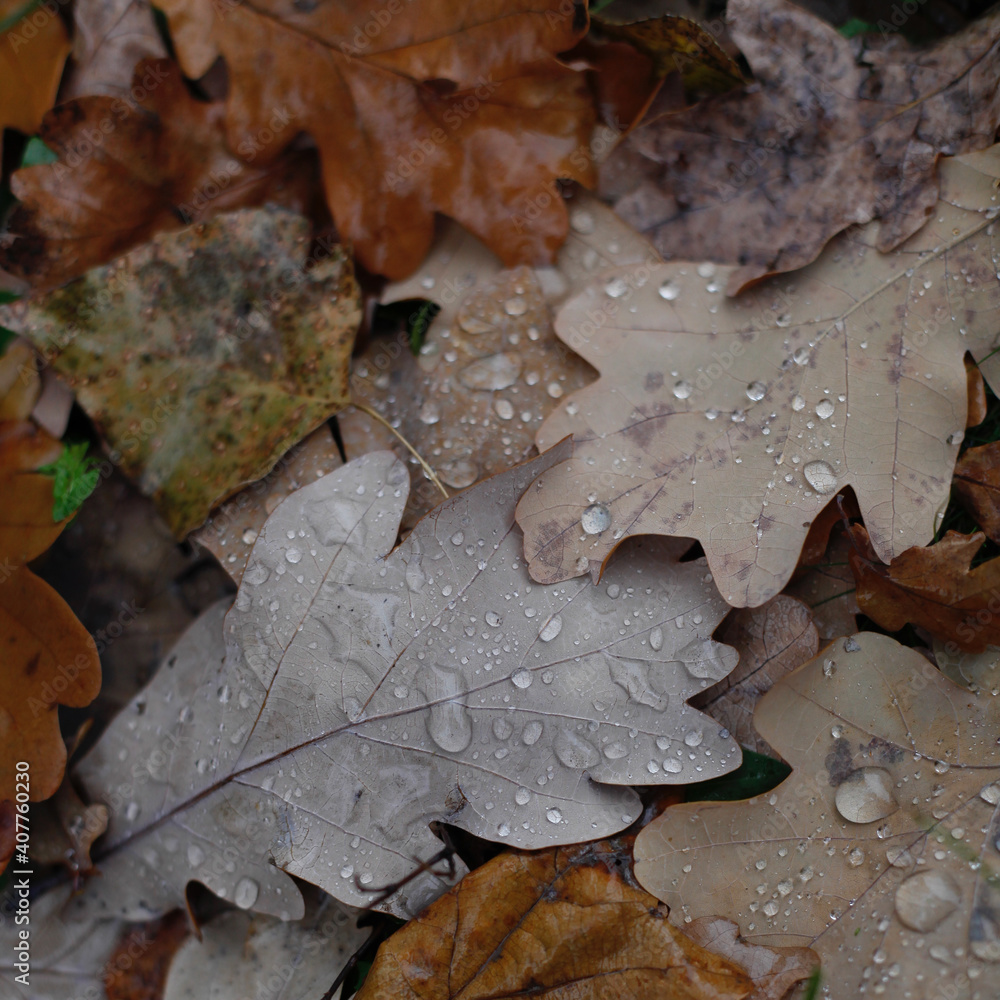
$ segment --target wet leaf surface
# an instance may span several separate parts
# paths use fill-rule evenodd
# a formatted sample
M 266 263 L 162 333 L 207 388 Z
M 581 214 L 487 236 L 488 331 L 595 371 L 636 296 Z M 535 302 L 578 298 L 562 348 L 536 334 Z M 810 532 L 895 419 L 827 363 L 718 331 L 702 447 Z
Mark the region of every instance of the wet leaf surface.
M 302 906 L 287 872 L 309 880 L 348 903 L 368 903 L 364 889 L 397 881 L 440 849 L 428 823 L 439 819 L 490 841 L 536 848 L 615 833 L 640 815 L 639 799 L 626 784 L 681 784 L 727 772 L 740 762 L 736 744 L 685 700 L 732 669 L 735 654 L 709 638 L 725 609 L 700 560 L 671 565 L 654 545 L 623 552 L 600 589 L 583 582 L 545 589 L 529 582 L 512 516 L 516 498 L 559 452 L 496 477 L 436 508 L 389 556 L 406 501 L 406 467 L 385 452 L 365 456 L 285 499 L 259 536 L 222 635 L 223 603 L 201 617 L 169 656 L 151 684 L 115 721 L 75 771 L 91 798 L 113 808 L 100 862 L 105 878 L 91 882 L 80 902 L 89 912 L 133 917 L 176 906 L 191 878 L 244 908 L 295 917 Z M 425 872 L 384 905 L 402 913 L 417 911 L 446 886 L 443 878 Z M 122 785 L 122 762 L 139 763 L 138 778 Z
M 899 38 L 887 45 L 865 35 L 848 40 L 819 17 L 785 0 L 751 0 L 729 8 L 729 30 L 755 75 L 753 83 L 680 112 L 657 115 L 655 107 L 602 170 L 602 192 L 612 198 L 621 217 L 648 235 L 665 256 L 740 265 L 725 276 L 730 294 L 764 274 L 808 265 L 835 234 L 859 222 L 881 218 L 876 244 L 880 251 L 890 251 L 918 231 L 933 216 L 938 196 L 937 158 L 989 147 L 1000 122 L 1000 104 L 995 83 L 1000 67 L 1000 17 L 989 15 L 927 49 L 914 51 Z
M 601 380 L 569 398 L 543 425 L 536 439 L 542 449 L 573 433 L 574 457 L 545 476 L 545 488 L 529 490 L 517 509 L 533 578 L 549 583 L 598 570 L 622 538 L 650 532 L 699 538 L 723 596 L 735 606 L 756 606 L 778 593 L 791 577 L 810 526 L 838 490 L 852 486 L 876 553 L 884 560 L 931 539 L 950 491 L 951 476 L 966 422 L 967 392 L 964 352 L 984 358 L 998 337 L 990 317 L 1000 304 L 992 246 L 1000 157 L 996 149 L 942 162 L 942 195 L 932 221 L 892 254 L 878 254 L 873 225 L 842 234 L 796 279 L 773 278 L 734 300 L 721 294 L 731 269 L 708 264 L 671 263 L 643 269 L 615 268 L 567 303 L 556 318 L 556 332 L 602 372 Z
M 776 684 L 760 701 L 755 718 L 757 729 L 793 764 L 793 774 L 769 796 L 733 803 L 691 803 L 673 807 L 638 834 L 635 873 L 642 884 L 669 905 L 675 924 L 716 911 L 731 915 L 751 944 L 812 946 L 822 959 L 824 987 L 835 997 L 885 991 L 886 996 L 920 995 L 930 986 L 962 1000 L 992 996 L 993 967 L 1000 957 L 1000 928 L 997 923 L 997 803 L 1000 799 L 1000 751 L 997 746 L 997 655 L 979 657 L 977 669 L 983 691 L 977 696 L 950 683 L 919 653 L 875 633 L 860 633 L 832 644 L 805 666 Z
M 954 487 L 962 503 L 992 541 L 1000 542 L 1000 443 L 994 443 L 968 449 L 960 458 L 955 467 Z
M 175 533 L 181 537 L 204 521 L 212 507 L 244 485 L 265 476 L 278 458 L 347 401 L 347 362 L 360 316 L 358 292 L 350 263 L 339 246 L 312 268 L 305 267 L 309 252 L 307 222 L 294 214 L 275 209 L 231 213 L 176 234 L 160 234 L 116 264 L 92 270 L 82 281 L 36 299 L 0 307 L 2 321 L 25 332 L 70 385 L 108 443 L 112 459 L 152 497 Z

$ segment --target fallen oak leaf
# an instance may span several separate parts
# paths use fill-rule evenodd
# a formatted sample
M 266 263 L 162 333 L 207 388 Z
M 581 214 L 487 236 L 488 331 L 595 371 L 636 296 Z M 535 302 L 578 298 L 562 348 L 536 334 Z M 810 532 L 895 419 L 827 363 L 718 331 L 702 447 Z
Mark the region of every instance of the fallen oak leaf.
M 367 888 L 396 883 L 441 847 L 428 825 L 437 819 L 498 843 L 540 847 L 624 828 L 642 809 L 629 783 L 676 785 L 728 772 L 738 765 L 739 749 L 711 720 L 687 706 L 686 699 L 733 668 L 734 653 L 709 638 L 726 608 L 700 561 L 670 564 L 655 545 L 622 553 L 601 589 L 586 583 L 550 588 L 530 584 L 512 517 L 517 497 L 560 452 L 556 450 L 448 500 L 429 514 L 393 552 L 407 491 L 406 469 L 390 452 L 366 455 L 284 499 L 258 538 L 222 635 L 223 603 L 196 621 L 148 686 L 113 722 L 75 772 L 90 800 L 110 805 L 112 817 L 97 860 L 104 874 L 79 897 L 87 913 L 148 916 L 180 904 L 191 878 L 247 909 L 295 918 L 301 907 L 291 873 L 350 903 L 369 903 Z M 398 913 L 416 912 L 441 890 L 444 878 L 425 872 L 383 905 Z
M 54 288 L 164 232 L 204 220 L 217 213 L 271 201 L 299 211 L 308 209 L 316 179 L 310 153 L 288 153 L 265 166 L 239 161 L 225 144 L 223 104 L 196 101 L 189 93 L 177 66 L 167 59 L 145 59 L 135 69 L 132 91 L 138 97 L 84 96 L 60 105 L 44 117 L 39 135 L 58 156 L 57 162 L 20 169 L 11 178 L 12 191 L 21 202 L 11 213 L 0 247 L 0 266 L 42 290 Z M 295 133 L 287 120 L 282 126 L 291 136 Z
M 469 1000 L 537 994 L 599 1000 L 612 996 L 626 1000 L 779 1000 L 794 983 L 808 976 L 816 957 L 806 949 L 776 950 L 737 942 L 737 927 L 719 917 L 677 931 L 668 921 L 665 907 L 622 875 L 630 869 L 631 837 L 529 854 L 505 853 L 475 870 L 382 945 L 357 1000 Z
M 0 319 L 28 335 L 70 386 L 109 444 L 114 459 L 157 504 L 173 531 L 181 537 L 204 522 L 212 507 L 244 485 L 265 476 L 278 458 L 347 402 L 347 363 L 361 314 L 358 288 L 345 250 L 335 244 L 323 260 L 309 268 L 306 220 L 286 211 L 272 208 L 231 213 L 175 234 L 160 234 L 115 265 L 96 269 L 76 283 L 43 296 L 0 307 Z
M 297 127 L 313 135 L 321 154 L 326 197 L 340 234 L 354 244 L 359 260 L 370 270 L 398 280 L 414 270 L 430 247 L 436 210 L 460 221 L 495 250 L 508 266 L 549 262 L 566 234 L 566 214 L 554 182 L 561 177 L 592 183 L 593 173 L 587 152 L 595 113 L 582 76 L 558 61 L 555 54 L 570 49 L 587 29 L 586 5 L 558 0 L 472 0 L 459 10 L 446 0 L 404 6 L 383 25 L 349 5 L 319 4 L 304 10 L 236 4 L 217 11 L 196 0 L 168 0 L 160 5 L 170 20 L 171 34 L 186 74 L 197 79 L 221 54 L 228 68 L 227 133 L 232 148 L 266 166 L 292 138 L 262 142 L 276 108 L 287 108 Z
M 574 457 L 546 475 L 545 488 L 529 490 L 517 509 L 533 578 L 548 583 L 599 569 L 621 538 L 650 532 L 699 538 L 723 596 L 734 606 L 758 606 L 781 590 L 792 575 L 810 526 L 840 489 L 852 487 L 876 551 L 884 561 L 934 536 L 938 512 L 948 501 L 952 472 L 966 424 L 967 388 L 964 354 L 985 357 L 998 341 L 992 317 L 1000 306 L 990 231 L 997 209 L 1000 156 L 995 148 L 944 161 L 941 166 L 942 194 L 933 220 L 898 250 L 883 256 L 874 247 L 876 224 L 839 235 L 793 283 L 775 277 L 733 300 L 720 295 L 732 268 L 680 263 L 613 269 L 563 306 L 555 322 L 557 335 L 602 371 L 601 380 L 568 398 L 546 421 L 536 436 L 540 450 L 572 433 Z
M 726 275 L 729 294 L 767 273 L 793 270 L 812 262 L 832 236 L 858 222 L 881 219 L 875 244 L 882 253 L 893 249 L 919 230 L 933 213 L 938 196 L 937 157 L 979 150 L 992 144 L 1000 119 L 1000 100 L 995 83 L 1000 70 L 1000 17 L 991 13 L 929 49 L 914 51 L 896 38 L 892 46 L 877 47 L 863 37 L 847 40 L 821 18 L 786 0 L 751 0 L 727 9 L 730 31 L 755 72 L 752 85 L 708 100 L 687 111 L 658 116 L 654 108 L 604 166 L 602 190 L 625 220 L 645 231 L 663 255 L 739 265 Z M 620 170 L 620 159 L 635 161 Z
M 959 499 L 989 538 L 1000 543 L 1000 443 L 994 442 L 977 447 L 970 448 L 963 453 L 956 464 L 953 485 Z
M 887 996 L 925 995 L 927 982 L 938 983 L 958 1000 L 989 996 L 989 969 L 1000 957 L 1000 926 L 996 920 L 1000 856 L 997 852 L 1000 752 L 995 739 L 998 723 L 996 701 L 987 694 L 978 697 L 946 680 L 923 656 L 885 636 L 862 632 L 825 648 L 815 659 L 779 682 L 758 703 L 755 726 L 793 765 L 793 774 L 769 795 L 746 802 L 690 803 L 671 807 L 637 836 L 635 872 L 641 884 L 669 904 L 674 922 L 722 911 L 738 921 L 751 944 L 812 946 L 822 959 L 823 984 L 831 996 L 854 996 L 884 988 Z M 995 669 L 996 654 L 980 658 L 982 674 Z
M 856 598 L 861 611 L 888 631 L 896 631 L 908 623 L 917 624 L 934 636 L 967 652 L 983 652 L 987 646 L 1000 644 L 1000 557 L 989 560 L 973 569 L 970 564 L 986 538 L 980 531 L 968 536 L 951 530 L 931 546 L 909 548 L 885 566 L 875 554 L 863 525 L 852 525 L 851 532 L 854 547 L 850 553 L 850 566 L 857 582 Z
M 176 957 L 191 936 L 190 922 L 188 914 L 178 910 L 157 921 L 126 929 L 106 963 L 107 972 L 104 978 L 104 986 L 107 1000 L 160 1000 L 163 996 L 168 974 Z

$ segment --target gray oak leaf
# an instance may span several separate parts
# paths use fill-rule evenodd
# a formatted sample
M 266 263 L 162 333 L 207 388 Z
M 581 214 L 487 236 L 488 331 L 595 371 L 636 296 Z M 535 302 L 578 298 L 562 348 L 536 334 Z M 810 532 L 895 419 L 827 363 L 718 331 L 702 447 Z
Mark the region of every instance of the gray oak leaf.
M 225 619 L 225 657 L 221 654 L 222 608 L 196 622 L 141 696 L 114 722 L 77 771 L 92 798 L 108 803 L 113 812 L 100 865 L 106 876 L 86 892 L 114 914 L 176 906 L 190 878 L 245 908 L 297 918 L 303 910 L 289 872 L 352 904 L 370 903 L 366 889 L 397 881 L 441 848 L 430 826 L 439 820 L 502 844 L 531 849 L 609 836 L 633 822 L 641 808 L 631 784 L 673 784 L 705 779 L 734 769 L 741 756 L 729 733 L 685 703 L 735 666 L 735 651 L 710 639 L 727 608 L 702 561 L 678 563 L 664 559 L 658 541 L 635 541 L 614 559 L 599 587 L 585 580 L 540 587 L 527 574 L 513 508 L 527 486 L 568 453 L 566 444 L 452 498 L 434 510 L 393 550 L 407 495 L 407 469 L 390 452 L 374 452 L 293 493 L 274 510 L 255 544 L 233 608 Z M 445 879 L 425 872 L 384 905 L 397 913 L 415 912 L 443 889 Z M 124 773 L 141 775 L 113 802 Z M 111 864 L 127 865 L 128 873 L 109 873 Z

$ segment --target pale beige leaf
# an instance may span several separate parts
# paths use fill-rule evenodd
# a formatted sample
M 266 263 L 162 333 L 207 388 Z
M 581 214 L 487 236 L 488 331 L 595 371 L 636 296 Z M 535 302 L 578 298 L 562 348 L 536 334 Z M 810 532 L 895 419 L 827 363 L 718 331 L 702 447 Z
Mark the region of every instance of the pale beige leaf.
M 301 899 L 287 872 L 314 883 L 348 903 L 370 902 L 363 889 L 396 881 L 440 849 L 428 825 L 436 819 L 500 843 L 532 849 L 581 841 L 624 829 L 642 809 L 631 784 L 680 784 L 729 772 L 740 762 L 739 748 L 720 726 L 685 703 L 735 666 L 734 651 L 710 639 L 726 608 L 701 560 L 671 563 L 656 542 L 633 545 L 614 562 L 600 588 L 585 581 L 540 588 L 527 575 L 512 517 L 517 498 L 563 449 L 493 478 L 440 505 L 392 552 L 407 494 L 406 468 L 388 452 L 366 455 L 283 500 L 258 538 L 222 635 L 223 604 L 201 617 L 168 657 L 148 688 L 113 722 L 75 772 L 92 800 L 107 803 L 113 812 L 99 861 L 104 877 L 87 886 L 84 911 L 141 917 L 178 905 L 191 879 L 246 908 L 282 917 L 302 914 Z M 399 913 L 416 912 L 447 883 L 426 872 L 384 905 Z
M 942 196 L 925 228 L 889 255 L 875 250 L 876 226 L 847 231 L 831 242 L 817 261 L 794 276 L 765 281 L 735 300 L 722 294 L 729 268 L 681 263 L 610 271 L 563 307 L 555 323 L 558 336 L 601 370 L 601 380 L 567 400 L 543 425 L 536 440 L 542 449 L 573 433 L 574 456 L 545 477 L 545 488 L 529 490 L 517 510 L 533 578 L 549 583 L 598 569 L 624 536 L 654 533 L 699 538 L 722 594 L 734 606 L 758 606 L 781 590 L 793 572 L 810 525 L 839 489 L 852 486 L 877 553 L 884 560 L 931 539 L 950 491 L 951 475 L 966 423 L 967 395 L 964 353 L 983 358 L 999 340 L 995 316 L 1000 308 L 992 225 L 1000 207 L 1000 159 L 995 148 L 941 163 Z
M 779 682 L 758 704 L 755 726 L 793 765 L 793 772 L 773 793 L 745 802 L 690 803 L 672 807 L 640 832 L 635 845 L 636 874 L 641 884 L 668 904 L 675 922 L 722 912 L 738 922 L 749 943 L 810 946 L 821 956 L 824 986 L 834 998 L 884 994 L 888 997 L 946 996 L 959 1000 L 994 997 L 996 964 L 1000 959 L 1000 810 L 1000 747 L 997 742 L 1000 714 L 995 696 L 997 657 L 981 656 L 976 668 L 983 684 L 978 696 L 949 682 L 923 655 L 876 633 L 860 633 L 833 643 L 802 668 Z

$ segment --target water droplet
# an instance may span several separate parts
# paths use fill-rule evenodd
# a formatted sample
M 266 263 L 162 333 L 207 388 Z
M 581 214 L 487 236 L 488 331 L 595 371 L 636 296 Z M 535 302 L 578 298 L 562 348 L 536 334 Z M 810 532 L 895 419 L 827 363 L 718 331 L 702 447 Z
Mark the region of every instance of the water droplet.
M 286 549 L 285 556 L 285 560 L 291 564 L 296 564 L 302 560 L 302 551 L 294 547 Z
M 969 930 L 970 951 L 981 961 L 993 963 L 1000 962 L 1000 929 L 994 916 L 994 912 L 984 908 L 975 907 L 971 915 Z
M 746 394 L 749 399 L 753 401 L 759 401 L 763 399 L 766 393 L 766 388 L 765 384 L 759 381 L 754 381 L 747 386 L 746 390 Z
M 913 866 L 915 862 L 909 851 L 905 848 L 897 846 L 887 849 L 886 853 L 887 861 L 891 866 L 899 868 L 909 868 Z
M 835 410 L 834 404 L 828 399 L 824 398 L 817 405 L 815 409 L 816 415 L 822 419 L 827 419 L 832 416 Z
M 714 276 L 716 272 L 716 265 L 711 262 L 703 262 L 697 265 L 697 274 L 703 278 L 710 278 Z
M 515 802 L 519 805 L 525 805 L 530 801 L 531 795 L 530 791 L 524 787 L 519 787 L 515 793 Z
M 777 326 L 783 328 L 789 326 L 791 322 L 791 316 L 787 312 L 776 317 L 775 322 Z
M 556 756 L 564 765 L 573 769 L 584 769 L 594 766 L 599 760 L 599 754 L 592 744 L 568 729 L 561 729 L 556 739 L 554 749 Z
M 574 209 L 570 216 L 570 226 L 574 231 L 583 235 L 587 235 L 593 233 L 595 228 L 595 222 L 593 216 L 587 211 L 583 209 Z
M 661 626 L 655 626 L 650 632 L 649 639 L 650 647 L 655 651 L 661 650 L 663 645 L 663 632 Z
M 779 909 L 779 904 L 774 900 L 768 900 L 763 907 L 763 911 L 767 916 L 772 917 L 778 913 Z
M 505 389 L 514 384 L 520 375 L 522 364 L 520 356 L 512 353 L 500 353 L 473 362 L 459 373 L 459 380 L 468 388 L 476 390 L 493 391 Z
M 543 724 L 538 721 L 534 720 L 527 723 L 524 728 L 522 734 L 522 740 L 525 745 L 531 746 L 535 744 L 541 736 L 543 732 Z
M 135 802 L 130 802 L 125 811 L 125 817 L 127 821 L 134 822 L 138 817 L 140 813 L 140 806 Z
M 492 730 L 497 739 L 504 741 L 508 739 L 512 734 L 513 728 L 511 724 L 501 717 L 496 717 L 492 724 Z
M 616 760 L 620 759 L 628 754 L 628 749 L 621 743 L 615 742 L 607 745 L 603 749 L 603 753 L 606 758 L 610 760 Z
M 805 366 L 809 362 L 811 355 L 811 350 L 807 347 L 801 347 L 794 352 L 793 359 L 796 364 L 800 366 Z
M 605 293 L 612 298 L 619 298 L 625 295 L 628 291 L 628 286 L 624 279 L 620 277 L 614 277 L 607 281 L 604 287 Z
M 204 862 L 205 858 L 204 851 L 196 844 L 193 843 L 188 845 L 187 852 L 187 859 L 189 864 L 193 867 L 198 867 Z
M 675 383 L 672 391 L 674 396 L 679 399 L 686 399 L 690 397 L 692 393 L 692 387 L 690 383 L 682 379 Z
M 826 461 L 815 461 L 806 464 L 803 470 L 803 475 L 811 487 L 819 494 L 829 494 L 835 492 L 837 488 L 837 478 L 831 466 Z
M 800 394 L 793 397 L 791 404 L 793 410 L 797 412 L 803 410 L 805 406 L 805 400 Z
M 341 877 L 346 879 L 352 877 L 354 873 L 354 866 L 351 864 L 346 864 L 341 868 L 340 873 Z
M 892 790 L 893 784 L 892 775 L 883 768 L 873 767 L 862 767 L 850 773 L 836 789 L 835 802 L 838 811 L 848 822 L 861 823 L 870 823 L 889 816 L 899 807 Z
M 495 628 L 502 626 L 503 619 L 501 615 L 493 611 L 487 611 L 484 617 L 487 624 L 488 625 Z
M 979 793 L 979 797 L 988 804 L 993 805 L 1000 803 L 1000 785 L 994 784 L 990 784 L 983 787 Z
M 599 534 L 607 529 L 611 523 L 611 516 L 609 508 L 601 503 L 593 503 L 585 509 L 581 517 L 581 527 L 586 534 Z
M 258 534 L 256 530 L 248 528 L 242 534 L 242 539 L 245 544 L 252 544 L 256 541 Z
M 513 684 L 520 689 L 526 689 L 531 685 L 533 677 L 530 671 L 525 668 L 521 667 L 514 672 L 510 678 Z
M 262 562 L 254 562 L 247 566 L 243 576 L 243 582 L 250 584 L 252 586 L 259 586 L 266 582 L 270 575 L 270 571 Z
M 621 590 L 620 585 L 616 584 L 610 584 L 606 589 L 607 596 L 614 601 L 619 597 Z
M 510 833 L 510 826 L 505 822 L 498 825 L 497 830 L 498 836 L 502 838 L 508 837 Z
M 561 812 L 558 808 L 552 807 L 547 810 L 546 817 L 550 823 L 557 824 L 563 821 Z
M 667 280 L 660 285 L 658 291 L 659 296 L 665 300 L 669 301 L 673 301 L 677 299 L 679 295 L 680 289 L 678 284 L 671 280 Z
M 446 701 L 432 705 L 427 720 L 427 730 L 436 745 L 446 752 L 456 753 L 465 749 L 472 740 L 472 721 L 468 711 L 462 703 L 457 701 Z
M 423 423 L 427 425 L 432 425 L 440 422 L 440 410 L 436 403 L 429 401 L 423 404 L 418 412 L 418 419 Z
M 865 860 L 863 851 L 859 848 L 855 847 L 848 853 L 847 858 L 849 864 L 853 867 L 859 867 Z
M 690 747 L 698 747 L 703 741 L 703 731 L 699 730 L 694 730 L 688 732 L 684 737 L 684 743 Z
M 680 773 L 683 767 L 683 763 L 680 761 L 673 758 L 668 758 L 663 761 L 663 770 L 670 773 Z
M 554 639 L 560 634 L 563 624 L 562 617 L 557 614 L 551 617 L 544 625 L 539 632 L 539 639 L 544 642 L 548 642 Z
M 498 417 L 503 420 L 511 420 L 514 415 L 514 409 L 513 405 L 509 400 L 500 398 L 496 400 L 494 404 L 495 411 Z
M 527 304 L 524 298 L 520 296 L 515 296 L 507 299 L 504 303 L 504 310 L 507 315 L 515 317 L 523 315 L 527 310 Z
M 234 898 L 235 904 L 242 909 L 248 909 L 252 907 L 258 898 L 259 890 L 259 884 L 253 879 L 247 877 L 240 880 L 235 887 Z
M 894 903 L 896 913 L 901 922 L 910 929 L 923 933 L 931 932 L 950 914 L 954 911 L 961 901 L 961 891 L 949 873 L 931 870 L 919 872 L 906 878 L 896 889 Z

